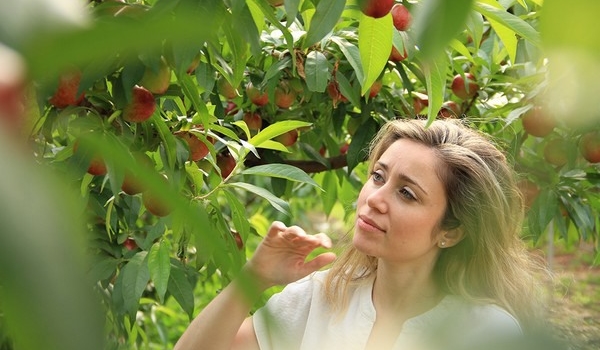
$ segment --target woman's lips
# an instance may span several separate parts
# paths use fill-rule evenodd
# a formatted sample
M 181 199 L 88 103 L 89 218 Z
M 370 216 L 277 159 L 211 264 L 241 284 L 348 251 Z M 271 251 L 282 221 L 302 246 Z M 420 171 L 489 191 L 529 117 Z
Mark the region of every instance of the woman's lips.
M 375 232 L 377 231 L 386 233 L 385 232 L 381 227 L 374 223 L 374 221 L 369 218 L 365 216 L 360 215 L 357 221 L 357 225 L 362 229 L 366 231 Z

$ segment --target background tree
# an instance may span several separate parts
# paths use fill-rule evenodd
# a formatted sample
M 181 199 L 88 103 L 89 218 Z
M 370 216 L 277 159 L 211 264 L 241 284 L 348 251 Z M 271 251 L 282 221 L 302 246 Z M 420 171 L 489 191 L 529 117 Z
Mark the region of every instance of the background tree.
M 597 31 L 594 15 L 600 5 L 591 0 L 569 7 L 558 1 L 434 0 L 411 1 L 335 0 L 221 0 L 72 1 L 29 0 L 10 5 L 0 3 L 0 40 L 4 51 L 23 65 L 23 73 L 2 81 L 2 126 L 24 141 L 40 167 L 56 172 L 81 197 L 76 201 L 85 210 L 91 283 L 105 306 L 109 347 L 167 347 L 178 337 L 189 317 L 237 272 L 273 219 L 294 223 L 302 221 L 308 207 L 345 221 L 353 214 L 352 203 L 366 175 L 363 162 L 367 144 L 382 123 L 393 118 L 460 118 L 496 138 L 520 174 L 529 209 L 524 236 L 539 244 L 547 227 L 557 228 L 560 240 L 569 244 L 582 240 L 598 243 L 600 108 L 592 95 L 598 88 L 597 69 L 600 40 L 587 34 Z

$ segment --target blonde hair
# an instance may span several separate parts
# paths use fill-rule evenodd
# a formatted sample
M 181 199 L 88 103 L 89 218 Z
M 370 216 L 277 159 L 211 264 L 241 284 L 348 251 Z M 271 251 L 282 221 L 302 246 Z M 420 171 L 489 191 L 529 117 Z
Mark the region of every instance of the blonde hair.
M 441 223 L 442 229 L 460 228 L 465 238 L 453 247 L 442 250 L 434 268 L 434 276 L 440 288 L 447 293 L 461 296 L 467 300 L 477 303 L 494 303 L 504 308 L 515 316 L 526 327 L 536 319 L 539 308 L 535 305 L 539 298 L 535 270 L 543 267 L 530 255 L 520 236 L 524 214 L 523 200 L 517 186 L 514 173 L 505 156 L 486 135 L 464 125 L 458 120 L 437 120 L 428 126 L 424 120 L 396 120 L 385 123 L 372 142 L 369 151 L 369 170 L 389 146 L 399 139 L 409 139 L 433 148 L 441 162 L 437 174 L 445 187 L 447 198 L 447 209 Z M 333 265 L 325 283 L 325 296 L 335 310 L 342 311 L 346 308 L 348 293 L 350 286 L 365 280 L 377 270 L 377 259 L 359 252 L 350 244 Z

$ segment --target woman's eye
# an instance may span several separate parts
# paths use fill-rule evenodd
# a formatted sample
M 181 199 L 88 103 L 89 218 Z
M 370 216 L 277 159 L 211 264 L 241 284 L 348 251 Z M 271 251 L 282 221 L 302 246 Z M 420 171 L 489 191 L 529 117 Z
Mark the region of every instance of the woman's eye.
M 405 188 L 400 189 L 400 194 L 407 199 L 412 200 L 416 200 L 415 196 L 413 195 L 411 191 L 404 187 Z
M 379 173 L 376 171 L 372 171 L 371 174 L 373 181 L 378 182 L 382 182 L 383 180 L 383 176 Z

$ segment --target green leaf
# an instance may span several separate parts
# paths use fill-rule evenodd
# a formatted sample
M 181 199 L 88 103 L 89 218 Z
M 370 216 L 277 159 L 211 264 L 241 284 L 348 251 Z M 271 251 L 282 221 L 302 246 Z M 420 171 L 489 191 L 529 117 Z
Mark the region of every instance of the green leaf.
M 268 126 L 262 130 L 248 141 L 250 144 L 258 148 L 264 143 L 268 140 L 292 130 L 304 127 L 310 126 L 311 124 L 303 121 L 287 120 L 277 122 Z
M 531 25 L 520 18 L 508 12 L 503 8 L 499 8 L 495 6 L 478 1 L 474 5 L 474 9 L 479 12 L 489 20 L 492 20 L 508 28 L 518 35 L 529 41 L 538 47 L 541 43 L 539 32 L 534 29 Z
M 170 271 L 170 259 L 169 255 L 170 249 L 170 243 L 166 240 L 161 240 L 161 241 L 154 243 L 151 248 L 148 255 L 148 266 L 151 278 L 154 284 L 160 302 L 164 303 L 164 296 L 167 290 Z
M 310 51 L 306 57 L 305 66 L 305 80 L 310 91 L 319 92 L 324 92 L 330 77 L 329 64 L 325 55 L 318 51 Z
M 168 284 L 168 290 L 182 308 L 188 315 L 190 319 L 193 317 L 194 304 L 193 287 L 188 279 L 183 267 L 178 264 L 172 264 Z
M 147 252 L 141 251 L 136 254 L 123 268 L 121 272 L 122 276 L 122 282 L 124 307 L 128 314 L 133 318 L 138 309 L 139 301 L 150 279 L 150 275 L 147 264 L 145 262 Z
M 286 56 L 275 63 L 269 67 L 269 68 L 265 73 L 263 80 L 263 84 L 264 83 L 271 79 L 282 71 L 288 69 L 290 65 L 291 61 L 291 58 Z
M 244 203 L 241 202 L 239 196 L 228 188 L 224 193 L 228 204 L 231 209 L 231 217 L 234 226 L 239 233 L 243 237 L 248 237 L 250 230 L 250 226 Z
M 555 213 L 558 209 L 558 199 L 555 192 L 548 190 L 543 190 L 537 197 L 531 207 L 528 214 L 529 231 L 536 237 L 540 236 L 546 228 L 554 216 Z
M 168 127 L 165 122 L 158 113 L 154 113 L 150 119 L 154 124 L 162 140 L 164 145 L 168 163 L 168 167 L 172 170 L 175 166 L 176 162 L 177 148 L 177 144 L 175 138 Z
M 580 198 L 572 198 L 569 202 L 570 207 L 568 211 L 570 216 L 577 227 L 578 231 L 583 239 L 587 239 L 587 235 L 594 230 L 594 219 L 595 215 L 591 211 L 589 205 L 583 203 Z
M 339 90 L 341 94 L 345 97 L 356 107 L 360 108 L 361 104 L 361 98 L 359 88 L 354 87 L 351 82 L 347 79 L 345 75 L 338 71 L 337 71 L 335 75 L 335 80 L 337 81 Z M 339 118 L 342 119 L 344 118 Z
M 350 144 L 347 155 L 348 171 L 347 169 L 349 175 L 355 167 L 361 162 L 365 160 L 368 154 L 368 148 L 369 144 L 378 130 L 377 122 L 374 119 L 370 118 L 360 126 L 354 135 Z
M 445 94 L 445 80 L 447 71 L 450 66 L 446 55 L 439 55 L 438 58 L 428 63 L 423 65 L 423 72 L 425 76 L 427 88 L 429 104 L 428 107 L 428 125 L 437 117 L 437 113 L 442 106 Z
M 310 176 L 300 169 L 294 166 L 286 164 L 268 164 L 266 165 L 262 165 L 249 168 L 242 171 L 242 174 L 249 175 L 254 175 L 274 177 L 286 179 L 292 181 L 303 183 L 313 186 L 317 188 L 321 189 L 318 185 Z
M 345 7 L 346 0 L 331 0 L 327 1 L 321 1 L 317 4 L 316 11 L 311 20 L 309 28 L 304 41 L 303 49 L 306 49 L 324 38 L 334 28 L 342 13 Z
M 474 60 L 471 54 L 465 44 L 456 39 L 452 39 L 449 44 L 449 46 L 462 55 L 466 57 L 469 61 L 473 62 Z
M 103 257 L 97 256 L 94 262 L 91 267 L 89 273 L 91 280 L 96 281 L 102 281 L 107 279 L 111 277 L 115 272 L 119 263 L 119 260 L 109 257 L 101 256 Z
M 334 172 L 329 171 L 324 173 L 323 182 L 324 192 L 321 196 L 321 201 L 322 199 L 324 213 L 329 216 L 334 206 L 338 200 L 337 193 L 337 178 Z
M 352 67 L 358 81 L 363 81 L 364 76 L 363 69 L 360 56 L 360 52 L 357 46 L 345 39 L 334 35 L 331 39 L 332 42 L 336 43 L 348 62 Z
M 59 72 L 72 65 L 84 64 L 99 57 L 112 57 L 117 53 L 122 57 L 146 50 L 160 49 L 165 41 L 182 42 L 203 42 L 216 28 L 220 28 L 220 23 L 223 19 L 222 14 L 209 11 L 186 10 L 182 9 L 174 16 L 154 15 L 153 11 L 149 11 L 136 21 L 126 18 L 115 18 L 104 21 L 95 21 L 90 25 L 77 30 L 39 32 L 29 40 L 19 43 L 21 51 L 27 63 L 28 71 L 32 77 L 51 78 Z
M 484 22 L 483 16 L 479 13 L 475 11 L 470 11 L 466 21 L 465 25 L 469 34 L 471 35 L 473 42 L 477 43 L 481 43 L 483 38 L 485 28 L 483 26 L 487 26 Z
M 287 27 L 288 27 L 293 24 L 296 17 L 298 13 L 298 9 L 300 4 L 300 0 L 285 0 L 284 5 L 285 12 L 287 16 Z
M 225 22 L 222 28 L 226 36 L 229 49 L 231 56 L 229 60 L 228 60 L 233 70 L 234 81 L 240 81 L 243 76 L 249 56 L 249 46 L 247 41 L 239 34 L 239 28 L 233 26 L 233 22 Z
M 513 30 L 498 21 L 491 18 L 487 17 L 489 23 L 503 43 L 505 47 L 511 61 L 516 63 L 516 56 L 518 39 Z M 485 3 L 503 12 L 507 11 L 500 4 L 495 1 L 480 0 L 481 3 Z
M 249 10 L 251 14 L 253 20 L 259 34 L 264 29 L 267 23 L 265 22 L 263 14 L 260 7 L 253 1 L 246 1 Z
M 194 108 L 197 112 L 200 118 L 203 125 L 208 125 L 210 118 L 210 114 L 208 109 L 204 101 L 200 98 L 200 94 L 198 90 L 198 86 L 194 82 L 191 76 L 185 73 L 183 74 L 178 74 L 177 78 L 184 93 L 186 97 L 190 99 Z
M 254 20 L 253 14 L 250 9 L 249 4 L 245 1 L 241 1 L 242 6 L 237 6 L 232 8 L 232 17 L 233 29 L 237 32 L 239 37 L 246 41 L 250 46 L 253 55 L 260 55 L 261 49 L 260 32 Z M 263 25 L 264 21 L 262 21 Z
M 473 5 L 473 0 L 455 0 L 451 1 L 443 0 L 425 0 L 419 3 L 414 15 L 414 19 L 412 29 L 415 36 L 415 44 L 420 50 L 424 60 L 429 60 L 443 53 L 448 44 L 464 27 L 465 23 Z
M 359 23 L 358 44 L 364 77 L 361 81 L 361 95 L 364 95 L 369 89 L 374 81 L 378 79 L 387 63 L 392 48 L 393 34 L 394 30 L 391 13 L 385 16 L 377 19 L 365 15 L 361 15 Z
M 259 8 L 266 19 L 274 26 L 281 31 L 282 34 L 286 41 L 287 46 L 286 46 L 290 53 L 295 51 L 294 44 L 294 39 L 291 34 L 289 30 L 285 27 L 275 15 L 272 7 L 265 1 L 252 0 L 248 5 L 252 13 L 256 20 L 254 8 Z M 295 70 L 296 64 L 296 59 L 295 55 L 292 55 L 293 66 Z
M 291 153 L 290 152 L 290 150 L 285 146 L 279 142 L 270 140 L 267 140 L 263 142 L 258 146 L 255 147 L 259 148 L 275 150 L 281 152 Z
M 290 214 L 289 204 L 281 199 L 276 197 L 268 191 L 264 189 L 254 185 L 246 183 L 237 182 L 225 185 L 239 188 L 248 191 L 257 195 L 265 199 L 277 210 L 289 216 Z

